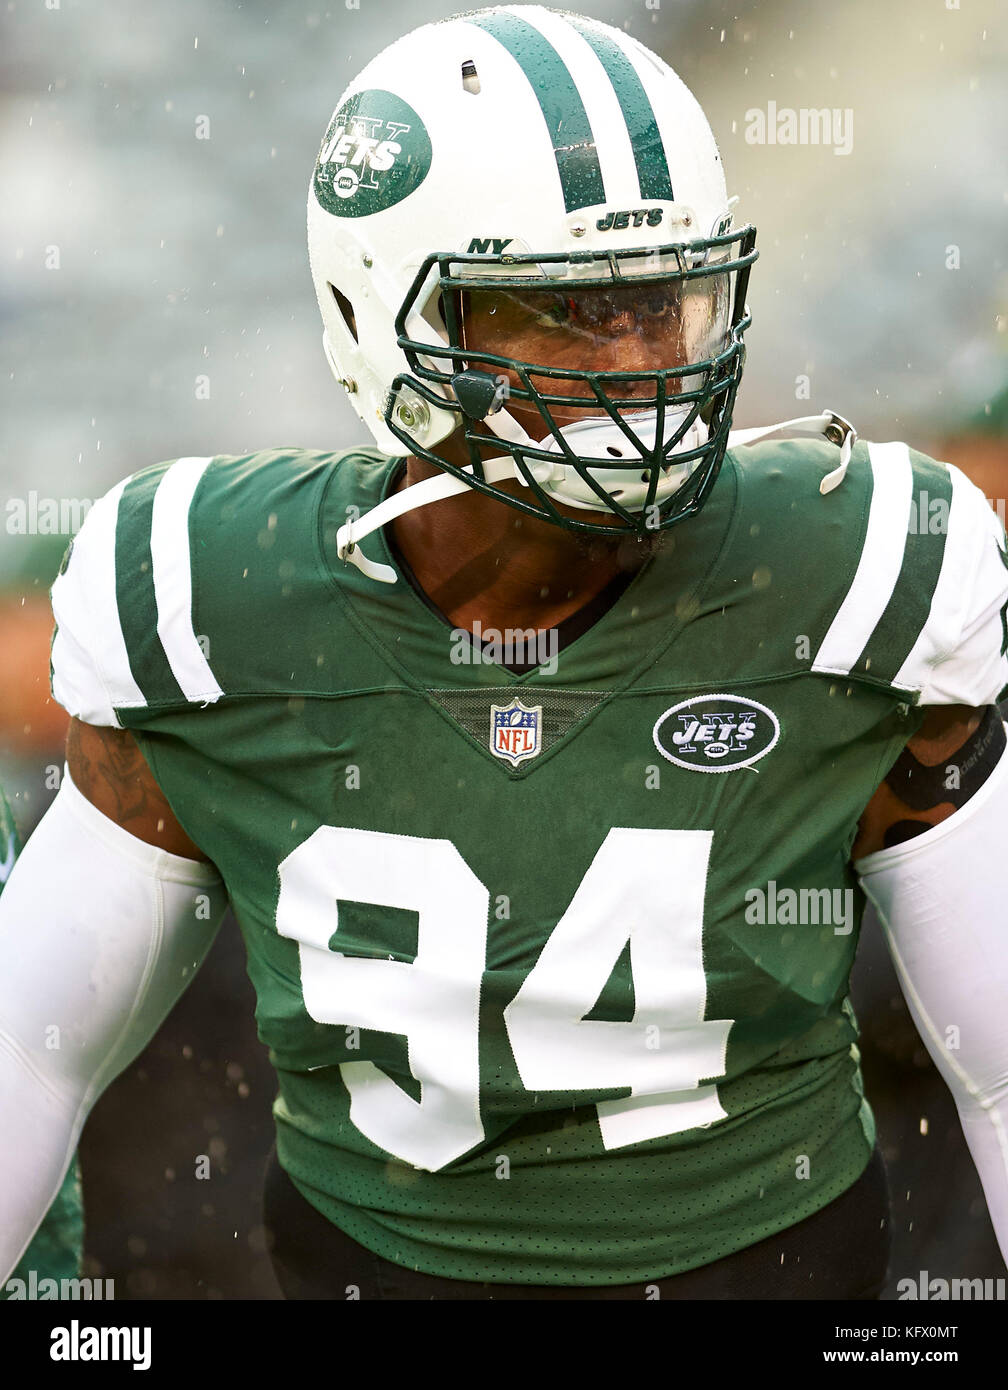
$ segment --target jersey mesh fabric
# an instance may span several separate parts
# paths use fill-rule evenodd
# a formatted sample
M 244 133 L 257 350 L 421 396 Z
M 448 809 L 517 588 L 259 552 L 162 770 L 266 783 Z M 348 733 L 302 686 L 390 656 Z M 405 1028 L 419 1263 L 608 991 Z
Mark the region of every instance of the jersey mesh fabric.
M 154 505 L 170 464 L 134 477 L 118 501 L 114 614 L 141 702 L 119 705 L 183 828 L 222 871 L 245 939 L 260 1032 L 278 1072 L 277 1154 L 298 1190 L 323 1215 L 386 1260 L 438 1276 L 499 1283 L 602 1286 L 663 1277 L 709 1263 L 797 1223 L 841 1195 L 867 1166 L 875 1131 L 862 1090 L 848 983 L 864 903 L 849 861 L 861 811 L 921 720 L 912 683 L 932 620 L 952 628 L 968 619 L 953 563 L 974 564 L 959 533 L 921 537 L 903 551 L 887 536 L 888 476 L 859 444 L 842 487 L 823 499 L 817 485 L 837 460 L 830 445 L 780 444 L 733 454 L 702 513 L 672 532 L 596 625 L 560 650 L 555 671 L 454 664 L 449 628 L 405 582 L 380 586 L 335 558 L 335 534 L 353 507 L 363 514 L 388 492 L 395 465 L 375 454 L 290 451 L 211 460 L 199 474 L 187 512 Z M 758 758 L 718 764 L 679 755 L 692 710 L 730 709 L 747 708 L 763 733 Z M 492 751 L 488 709 L 514 700 L 542 710 L 539 750 L 515 764 Z M 906 452 L 909 485 L 951 490 L 944 467 Z M 945 656 L 960 690 L 980 689 L 1002 660 L 983 652 L 983 676 Z M 181 545 L 189 552 L 191 592 L 178 591 L 179 565 L 158 561 Z M 394 562 L 381 535 L 371 536 L 368 557 Z M 1001 590 L 989 595 L 999 645 Z M 874 587 L 874 605 L 847 596 Z M 794 902 L 826 906 L 795 917 Z

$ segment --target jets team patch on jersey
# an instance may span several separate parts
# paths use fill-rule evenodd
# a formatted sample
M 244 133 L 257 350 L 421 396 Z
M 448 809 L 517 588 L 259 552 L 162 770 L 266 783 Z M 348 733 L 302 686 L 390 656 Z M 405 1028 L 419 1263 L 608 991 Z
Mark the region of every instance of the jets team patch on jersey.
M 779 738 L 780 726 L 776 715 L 766 706 L 756 701 L 724 693 L 717 693 L 693 697 L 673 706 L 662 714 L 654 726 L 653 737 L 656 748 L 666 759 L 683 768 L 705 772 L 722 772 L 752 765 L 772 749 Z
M 527 707 L 517 698 L 505 706 L 491 704 L 491 729 L 490 748 L 494 754 L 516 766 L 523 760 L 536 756 L 541 749 L 542 705 Z

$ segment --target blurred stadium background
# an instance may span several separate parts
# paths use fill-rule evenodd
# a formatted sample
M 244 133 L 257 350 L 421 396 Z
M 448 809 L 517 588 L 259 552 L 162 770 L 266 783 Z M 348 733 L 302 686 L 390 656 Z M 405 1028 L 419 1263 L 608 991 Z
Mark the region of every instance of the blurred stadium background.
M 345 82 L 406 28 L 453 13 L 458 5 L 341 0 L 327 8 L 301 0 L 137 7 L 122 0 L 10 0 L 0 21 L 0 174 L 3 190 L 0 261 L 0 777 L 27 836 L 57 787 L 66 718 L 48 698 L 49 585 L 83 506 L 128 472 L 165 458 L 287 445 L 340 448 L 363 437 L 325 365 L 305 246 L 304 201 L 314 153 Z M 853 420 L 864 438 L 899 438 L 965 468 L 994 503 L 1008 493 L 1008 354 L 1005 251 L 1008 24 L 1000 0 L 860 0 L 814 8 L 795 0 L 582 0 L 575 8 L 623 28 L 658 50 L 696 92 L 713 125 L 742 218 L 757 223 L 761 256 L 749 289 L 754 322 L 736 424 L 762 424 L 828 405 Z M 98 1103 L 83 1140 L 88 1274 L 114 1277 L 121 1297 L 276 1298 L 258 1211 L 261 1168 L 271 1140 L 272 1073 L 257 1039 L 238 931 L 230 920 L 201 975 L 139 1062 Z M 874 921 L 867 919 L 854 981 L 866 1080 L 893 1186 L 894 1245 L 889 1298 L 901 1276 L 1004 1277 L 1005 1272 L 951 1101 L 908 1019 Z M 853 148 L 748 144 L 749 111 L 834 107 L 853 114 Z M 194 1179 L 196 1155 L 211 1155 L 212 1179 Z M 45 529 L 54 502 L 59 529 Z

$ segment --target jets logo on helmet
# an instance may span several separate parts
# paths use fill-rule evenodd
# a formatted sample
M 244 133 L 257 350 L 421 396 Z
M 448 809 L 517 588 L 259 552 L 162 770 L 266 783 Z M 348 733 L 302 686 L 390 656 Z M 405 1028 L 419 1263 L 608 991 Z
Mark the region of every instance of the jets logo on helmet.
M 367 216 L 402 201 L 417 189 L 430 170 L 431 144 L 419 115 L 406 103 L 389 91 L 365 91 L 353 95 L 334 114 L 323 142 L 313 180 L 314 197 L 332 216 L 347 217 Z

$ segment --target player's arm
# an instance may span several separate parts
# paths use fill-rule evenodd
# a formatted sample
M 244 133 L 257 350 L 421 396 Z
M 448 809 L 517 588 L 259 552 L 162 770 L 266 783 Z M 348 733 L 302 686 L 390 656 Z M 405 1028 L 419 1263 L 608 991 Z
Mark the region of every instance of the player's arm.
M 1002 1253 L 1008 1258 L 1008 944 L 1003 867 L 1005 831 L 1008 826 L 1008 752 L 1005 729 L 995 705 L 976 708 L 950 705 L 929 710 L 916 737 L 910 741 L 865 810 L 854 849 L 854 864 L 864 890 L 877 909 L 907 1004 L 924 1044 L 949 1087 L 980 1179 Z
M 919 729 L 881 783 L 861 817 L 852 856 L 855 860 L 905 841 L 942 822 L 963 806 L 995 767 L 1005 745 L 1005 729 L 994 705 L 978 709 L 957 705 L 928 708 Z
M 68 732 L 66 750 L 68 770 L 74 785 L 102 814 L 140 840 L 182 857 L 202 861 L 207 859 L 183 831 L 141 752 L 133 735 L 126 730 L 95 726 L 72 718 Z
M 94 727 L 74 720 L 68 743 L 68 772 L 57 795 L 23 851 L 0 898 L 0 1279 L 14 1267 L 59 1188 L 89 1108 L 111 1080 L 142 1051 L 187 985 L 210 948 L 227 903 L 220 875 L 183 833 L 131 735 L 120 729 Z

